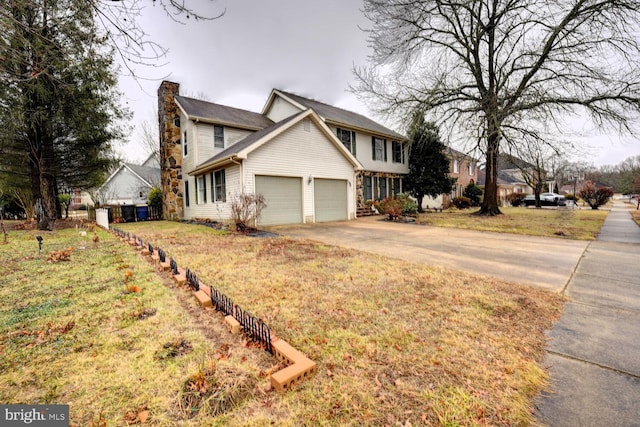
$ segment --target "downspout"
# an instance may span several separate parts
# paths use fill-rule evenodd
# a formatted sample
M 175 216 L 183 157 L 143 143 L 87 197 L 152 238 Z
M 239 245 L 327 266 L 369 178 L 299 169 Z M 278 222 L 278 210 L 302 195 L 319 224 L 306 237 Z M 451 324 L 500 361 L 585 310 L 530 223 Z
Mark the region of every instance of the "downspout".
M 244 176 L 242 162 L 239 162 L 233 159 L 233 157 L 230 157 L 229 160 L 233 163 L 239 166 L 240 184 L 241 192 L 244 193 Z

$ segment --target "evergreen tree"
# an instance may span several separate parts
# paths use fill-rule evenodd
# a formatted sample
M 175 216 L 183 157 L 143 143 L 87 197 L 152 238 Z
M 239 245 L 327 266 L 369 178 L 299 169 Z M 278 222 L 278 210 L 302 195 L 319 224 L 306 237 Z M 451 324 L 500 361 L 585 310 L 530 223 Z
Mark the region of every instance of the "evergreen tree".
M 123 135 L 117 124 L 126 115 L 118 103 L 119 96 L 115 90 L 117 83 L 112 61 L 112 49 L 107 46 L 108 39 L 97 27 L 94 18 L 94 9 L 88 8 L 83 0 L 12 0 L 0 13 L 0 59 L 0 155 L 0 174 L 13 176 L 22 185 L 28 185 L 32 194 L 38 229 L 51 229 L 56 218 L 60 218 L 59 188 L 86 188 L 96 185 L 103 176 L 111 160 L 111 145 Z
M 441 194 L 450 192 L 457 179 L 449 177 L 449 160 L 445 154 L 445 147 L 440 138 L 437 126 L 432 122 L 426 122 L 421 111 L 416 111 L 413 116 L 408 133 L 410 141 L 409 156 L 409 172 L 405 180 L 405 189 L 418 200 L 418 209 L 422 213 L 422 203 L 424 196 L 436 197 Z

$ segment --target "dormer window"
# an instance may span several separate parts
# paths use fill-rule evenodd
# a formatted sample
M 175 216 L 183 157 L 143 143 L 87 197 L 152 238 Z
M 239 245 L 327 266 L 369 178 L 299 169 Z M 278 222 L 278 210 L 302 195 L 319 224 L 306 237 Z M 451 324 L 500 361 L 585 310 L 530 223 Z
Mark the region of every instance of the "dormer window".
M 224 130 L 223 126 L 215 125 L 214 128 L 214 148 L 224 148 Z

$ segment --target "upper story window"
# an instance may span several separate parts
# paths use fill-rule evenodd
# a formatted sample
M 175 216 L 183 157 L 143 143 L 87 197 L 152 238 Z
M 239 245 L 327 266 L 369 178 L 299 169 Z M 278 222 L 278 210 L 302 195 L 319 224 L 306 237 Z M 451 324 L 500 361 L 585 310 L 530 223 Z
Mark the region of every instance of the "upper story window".
M 337 137 L 350 152 L 355 156 L 356 154 L 356 134 L 354 131 L 344 130 L 346 129 L 337 128 Z
M 372 139 L 372 160 L 387 161 L 386 139 L 381 138 L 373 136 Z
M 468 171 L 469 175 L 473 176 L 475 172 L 475 163 L 471 161 L 469 161 L 468 167 Z
M 404 144 L 394 141 L 392 143 L 392 161 L 395 163 L 400 163 L 404 164 L 405 162 L 405 155 Z
M 188 154 L 187 134 L 187 133 L 185 130 L 183 133 L 183 157 L 186 157 Z
M 453 162 L 453 173 L 459 173 L 459 163 L 457 159 L 454 159 Z
M 214 148 L 224 148 L 224 130 L 223 126 L 215 125 L 214 126 Z

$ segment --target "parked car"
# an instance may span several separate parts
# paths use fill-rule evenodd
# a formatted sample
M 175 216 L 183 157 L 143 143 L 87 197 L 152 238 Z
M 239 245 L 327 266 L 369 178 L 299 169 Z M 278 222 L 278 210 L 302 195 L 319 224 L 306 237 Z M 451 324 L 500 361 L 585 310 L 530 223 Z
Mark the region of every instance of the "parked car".
M 566 206 L 566 199 L 562 195 L 555 193 L 541 193 L 540 196 L 541 205 L 546 206 Z M 526 206 L 535 206 L 535 195 L 528 195 L 523 199 L 523 204 Z

